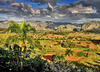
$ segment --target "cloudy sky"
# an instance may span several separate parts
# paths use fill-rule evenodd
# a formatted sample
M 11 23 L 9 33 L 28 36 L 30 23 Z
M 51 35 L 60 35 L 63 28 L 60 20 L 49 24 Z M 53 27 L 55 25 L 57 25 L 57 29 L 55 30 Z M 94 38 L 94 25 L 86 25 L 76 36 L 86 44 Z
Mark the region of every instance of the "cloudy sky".
M 100 21 L 100 0 L 0 0 L 0 20 L 14 20 L 19 21 L 26 20 L 43 21 L 50 21 L 67 22 L 74 22 L 79 23 L 89 21 L 96 20 Z

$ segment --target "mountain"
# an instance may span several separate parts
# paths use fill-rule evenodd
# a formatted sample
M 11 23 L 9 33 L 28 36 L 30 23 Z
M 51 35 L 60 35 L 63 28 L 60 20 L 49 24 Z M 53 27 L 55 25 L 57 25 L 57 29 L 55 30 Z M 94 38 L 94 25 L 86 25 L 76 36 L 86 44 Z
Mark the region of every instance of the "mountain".
M 92 22 L 87 22 L 83 23 L 82 28 L 83 31 L 96 31 L 100 30 L 100 21 L 90 21 Z
M 7 28 L 8 26 L 8 21 L 6 20 L 4 21 L 0 21 L 0 28 Z
M 46 30 L 47 23 L 46 22 L 38 21 L 32 21 L 30 20 L 25 22 L 30 24 L 30 25 L 35 27 L 37 31 L 38 30 Z
M 76 28 L 79 32 L 81 29 L 82 24 L 78 24 L 74 23 L 73 24 L 69 22 L 56 22 L 48 21 L 44 22 L 40 21 L 34 21 L 30 20 L 25 22 L 29 23 L 32 27 L 33 25 L 36 29 L 37 30 L 48 30 L 46 29 L 53 30 L 59 30 L 59 28 L 63 28 L 64 29 L 69 31 L 73 31 L 74 28 Z M 62 26 L 63 26 L 64 27 L 62 27 Z
M 82 25 L 82 24 L 73 23 L 67 22 L 58 22 L 46 21 L 47 25 L 48 24 L 46 28 L 55 29 L 55 28 L 60 26 L 63 25 L 73 25 L 79 28 L 80 30 Z
M 73 25 L 67 24 L 69 25 L 61 25 L 57 27 L 57 30 L 60 31 L 73 31 L 75 28 L 77 32 L 77 27 Z
M 47 22 L 37 21 L 28 20 L 25 22 L 30 24 L 30 25 L 35 27 L 37 31 L 38 30 L 49 30 L 47 29 L 52 30 L 59 30 L 59 28 L 61 28 L 65 29 L 69 31 L 71 31 L 75 28 L 79 30 L 81 29 L 82 24 L 74 24 L 76 23 L 73 24 L 69 22 L 58 22 L 46 21 Z M 8 26 L 8 21 L 0 21 L 0 28 L 7 28 Z M 21 23 L 19 22 L 18 22 L 19 24 Z M 62 26 L 63 26 L 63 27 L 62 28 Z

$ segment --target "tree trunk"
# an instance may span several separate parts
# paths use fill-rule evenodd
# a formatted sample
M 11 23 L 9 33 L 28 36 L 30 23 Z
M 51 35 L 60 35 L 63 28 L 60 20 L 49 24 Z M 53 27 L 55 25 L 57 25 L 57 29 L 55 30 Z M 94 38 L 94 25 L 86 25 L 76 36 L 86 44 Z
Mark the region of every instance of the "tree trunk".
M 22 52 L 26 53 L 27 51 L 26 43 L 23 39 L 23 45 L 24 51 Z
M 21 68 L 20 68 L 22 72 L 23 68 L 23 62 L 19 63 L 21 64 Z
M 20 69 L 22 72 L 23 67 L 22 58 L 21 60 L 22 54 L 22 47 L 20 47 Z
M 17 66 L 16 71 L 17 72 L 18 72 L 18 66 Z M 17 59 L 17 65 L 18 65 L 18 57 Z
M 24 53 L 28 52 L 27 51 L 27 49 L 25 45 L 24 47 Z
M 68 54 L 68 60 L 67 65 L 69 65 L 69 60 L 70 56 Z

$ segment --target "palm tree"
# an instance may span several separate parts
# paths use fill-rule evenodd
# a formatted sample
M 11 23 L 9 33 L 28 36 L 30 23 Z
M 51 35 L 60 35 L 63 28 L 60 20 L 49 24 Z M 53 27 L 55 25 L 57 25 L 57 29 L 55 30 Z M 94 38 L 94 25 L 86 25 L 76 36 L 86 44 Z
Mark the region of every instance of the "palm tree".
M 73 52 L 75 52 L 70 49 L 66 49 L 65 54 L 67 57 L 68 55 L 68 62 L 71 54 L 72 56 L 73 54 Z
M 24 21 L 21 24 L 18 24 L 17 22 L 14 21 L 11 21 L 8 23 L 9 26 L 6 31 L 12 33 L 12 32 L 18 34 L 14 36 L 10 36 L 10 40 L 12 38 L 12 41 L 11 42 L 16 42 L 17 43 L 19 40 L 22 41 L 22 45 L 20 45 L 21 47 L 20 48 L 24 48 L 24 50 L 26 54 L 27 49 L 26 49 L 26 41 L 28 41 L 28 43 L 30 42 L 30 43 L 32 42 L 29 36 L 27 35 L 28 32 L 31 31 L 35 32 L 35 28 L 30 26 L 29 24 L 26 24 Z M 8 41 L 9 41 L 9 38 L 8 38 Z M 12 37 L 13 37 L 13 38 Z
M 24 51 L 22 52 L 26 53 L 27 50 L 26 45 L 26 41 L 29 41 L 27 42 L 31 44 L 29 45 L 32 45 L 32 41 L 31 37 L 27 34 L 30 30 L 31 31 L 35 32 L 35 28 L 30 26 L 30 25 L 25 23 L 24 21 L 20 24 L 18 24 L 18 23 L 14 21 L 10 21 L 8 24 L 9 26 L 6 31 L 6 32 L 11 33 L 16 33 L 16 35 L 12 35 L 8 37 L 6 41 L 8 45 L 8 47 L 9 45 L 11 50 L 11 44 L 15 44 L 13 43 L 17 44 L 21 42 L 20 49 L 20 56 L 23 56 L 21 55 L 22 51 L 23 49 Z M 21 63 L 21 68 L 23 66 L 21 61 L 20 65 Z

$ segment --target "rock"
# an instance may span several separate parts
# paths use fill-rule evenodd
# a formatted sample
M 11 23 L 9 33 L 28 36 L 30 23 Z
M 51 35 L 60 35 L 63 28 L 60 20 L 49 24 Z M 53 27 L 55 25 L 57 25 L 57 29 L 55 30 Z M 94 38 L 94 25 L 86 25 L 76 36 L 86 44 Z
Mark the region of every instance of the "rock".
M 80 39 L 81 38 L 77 38 L 78 42 Z
M 82 28 L 83 31 L 87 31 L 92 30 L 90 31 L 100 30 L 100 21 L 90 21 L 92 22 L 87 22 L 83 23 Z
M 74 41 L 77 39 L 73 38 L 73 42 Z

